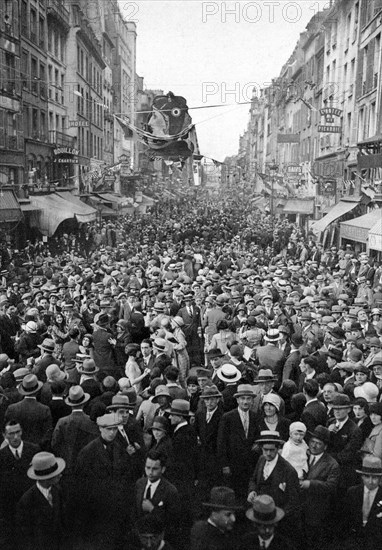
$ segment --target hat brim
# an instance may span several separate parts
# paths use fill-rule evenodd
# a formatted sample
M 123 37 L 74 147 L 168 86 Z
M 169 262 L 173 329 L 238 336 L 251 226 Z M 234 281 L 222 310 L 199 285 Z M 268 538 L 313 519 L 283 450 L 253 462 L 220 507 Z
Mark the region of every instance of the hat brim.
M 127 405 L 128 404 L 112 404 L 106 407 L 108 408 L 105 409 L 112 411 L 116 411 L 121 409 L 132 410 L 136 407 L 137 402 Z
M 253 392 L 249 392 L 245 391 L 246 392 L 238 392 L 233 395 L 234 399 L 235 398 L 246 396 L 253 397 L 253 398 L 257 395 Z
M 318 439 L 323 442 L 327 444 L 331 443 L 330 442 L 330 437 L 326 438 L 323 437 L 314 433 L 315 432 L 307 431 L 307 433 L 310 437 Z
M 65 398 L 65 403 L 70 406 L 73 407 L 79 406 L 85 404 L 90 398 L 90 394 L 86 393 L 84 393 L 83 398 L 81 401 L 74 403 L 73 404 L 70 400 L 69 402 L 69 397 Z
M 280 445 L 282 445 L 286 442 L 283 440 L 270 437 L 268 438 L 258 439 L 253 443 L 261 445 L 262 444 L 270 444 L 274 443 Z
M 194 416 L 194 413 L 190 412 L 183 412 L 178 410 L 176 411 L 170 408 L 167 409 L 166 408 L 164 412 L 165 412 L 170 415 L 178 416 L 189 417 Z
M 157 404 L 158 402 L 157 398 L 162 397 L 167 397 L 171 402 L 173 399 L 173 398 L 170 394 L 166 394 L 162 393 L 163 394 L 159 394 L 153 397 L 152 402 L 153 403 Z
M 365 475 L 370 476 L 368 475 L 377 476 L 382 476 L 382 468 L 380 469 L 364 469 L 356 470 L 356 473 L 358 473 L 362 475 Z
M 274 377 L 270 378 L 259 378 L 253 381 L 254 386 L 256 384 L 270 382 L 274 382 L 278 381 L 277 377 Z
M 248 509 L 246 512 L 246 517 L 251 521 L 255 523 L 267 525 L 277 524 L 280 520 L 284 518 L 285 514 L 285 512 L 280 508 L 276 506 L 276 514 L 274 518 L 270 520 L 263 520 L 255 517 L 253 508 Z
M 30 479 L 37 480 L 47 480 L 57 476 L 58 475 L 62 473 L 66 466 L 65 460 L 61 458 L 57 457 L 56 456 L 56 460 L 58 467 L 54 470 L 55 471 L 45 475 L 36 475 L 32 465 L 27 471 L 27 475 Z
M 234 376 L 236 377 L 228 378 L 227 378 L 219 372 L 218 371 L 217 375 L 220 380 L 226 383 L 233 383 L 239 381 L 242 377 L 241 373 L 239 372 Z
M 235 504 L 230 506 L 222 504 L 220 504 L 222 505 L 205 502 L 202 503 L 203 506 L 211 509 L 220 510 L 239 511 L 244 509 L 244 507 L 239 505 L 240 504 Z
M 38 387 L 35 389 L 31 391 L 25 391 L 23 387 L 22 386 L 22 381 L 20 384 L 19 383 L 18 390 L 20 394 L 25 396 L 32 395 L 36 393 L 42 388 L 43 384 L 41 381 L 38 381 Z
M 88 375 L 92 375 L 98 373 L 100 369 L 97 367 L 93 370 L 91 372 L 83 370 L 84 369 L 80 367 L 82 366 L 77 366 L 77 371 L 81 374 Z
M 53 348 L 48 348 L 44 346 L 41 344 L 42 345 L 37 345 L 37 347 L 44 351 L 48 351 L 48 352 L 52 353 L 54 352 L 54 348 L 52 349 Z
M 200 395 L 200 399 L 217 398 L 221 398 L 222 396 L 223 395 L 219 392 L 220 393 L 216 393 L 208 395 Z
M 264 338 L 265 341 L 270 342 L 276 342 L 280 340 L 280 335 L 276 338 L 270 338 L 265 335 Z

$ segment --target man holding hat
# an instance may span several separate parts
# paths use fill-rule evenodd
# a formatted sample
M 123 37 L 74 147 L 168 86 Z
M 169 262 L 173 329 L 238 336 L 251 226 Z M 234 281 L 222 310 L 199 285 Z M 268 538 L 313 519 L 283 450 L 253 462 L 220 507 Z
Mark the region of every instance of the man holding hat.
M 230 488 L 223 486 L 217 486 L 211 489 L 209 502 L 204 502 L 203 505 L 210 510 L 210 514 L 207 520 L 197 521 L 193 526 L 191 532 L 191 541 L 190 550 L 236 550 L 238 547 L 237 542 L 237 538 L 232 535 L 236 519 L 236 512 L 244 509 L 236 501 L 234 491 Z
M 280 507 L 276 506 L 273 498 L 268 495 L 264 494 L 255 497 L 252 501 L 251 506 L 246 512 L 246 516 L 250 521 L 254 523 L 255 531 L 251 532 L 244 536 L 242 541 L 241 550 L 253 549 L 254 550 L 260 550 L 264 549 L 271 550 L 296 550 L 292 542 L 285 538 L 278 532 L 277 527 L 279 523 L 284 517 L 285 513 Z
M 233 488 L 238 498 L 244 500 L 247 494 L 248 482 L 255 465 L 256 457 L 252 449 L 256 436 L 257 428 L 255 415 L 251 408 L 255 394 L 253 386 L 246 384 L 239 384 L 237 391 L 234 395 L 238 404 L 237 408 L 224 414 L 220 422 L 218 436 L 218 456 L 221 470 L 227 481 Z
M 248 497 L 248 501 L 252 503 L 256 496 L 264 494 L 271 496 L 277 505 L 283 508 L 289 521 L 283 525 L 287 531 L 295 521 L 298 526 L 300 504 L 299 499 L 300 493 L 298 476 L 296 471 L 293 466 L 279 454 L 279 450 L 282 446 L 284 442 L 280 438 L 279 432 L 268 430 L 260 431 L 260 437 L 254 442 L 261 447 L 262 455 L 258 460 L 256 467 L 249 482 Z
M 328 522 L 330 517 L 332 500 L 336 493 L 339 481 L 340 473 L 340 467 L 334 458 L 329 455 L 327 451 L 330 440 L 330 431 L 322 425 L 315 426 L 314 431 L 310 432 L 309 447 L 308 472 L 306 478 L 300 482 L 300 486 L 303 500 L 302 513 L 303 517 L 304 533 L 307 541 L 309 541 L 309 548 L 315 548 L 319 549 L 325 547 L 325 542 L 328 542 Z
M 365 550 L 375 550 L 382 547 L 382 464 L 381 459 L 373 456 L 368 455 L 363 458 L 362 467 L 356 471 L 361 477 L 362 483 L 352 487 L 348 490 L 346 498 L 346 505 L 343 510 L 343 523 L 344 529 L 348 542 L 356 542 L 357 548 L 361 548 Z
M 38 452 L 32 459 L 31 465 L 27 473 L 28 477 L 36 482 L 21 498 L 17 506 L 16 520 L 19 537 L 19 548 L 30 550 L 44 550 L 48 549 L 56 550 L 67 547 L 69 539 L 66 522 L 63 499 L 59 486 L 60 479 L 65 468 L 65 461 L 47 452 Z

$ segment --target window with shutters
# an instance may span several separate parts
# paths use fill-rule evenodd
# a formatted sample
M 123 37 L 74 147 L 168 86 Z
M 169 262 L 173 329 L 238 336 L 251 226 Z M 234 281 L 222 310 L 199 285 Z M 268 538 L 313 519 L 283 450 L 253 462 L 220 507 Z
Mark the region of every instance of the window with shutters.
M 39 19 L 39 38 L 38 43 L 40 48 L 44 49 L 45 45 L 45 21 L 44 17 L 40 16 Z
M 32 42 L 37 43 L 37 14 L 35 9 L 31 8 L 30 11 L 30 33 L 29 37 Z
M 29 90 L 29 78 L 30 80 L 28 63 L 29 59 L 29 55 L 27 51 L 22 49 L 21 54 L 21 72 L 22 86 L 24 90 Z
M 381 45 L 381 34 L 380 34 L 376 36 L 374 44 L 374 60 L 373 64 L 374 68 L 373 75 L 373 82 L 372 87 L 375 88 L 378 86 L 378 80 L 379 74 L 381 67 L 382 62 Z
M 34 108 L 32 108 L 32 112 L 31 129 L 32 138 L 37 139 L 39 139 L 39 122 L 38 109 Z
M 29 107 L 25 105 L 24 104 L 23 111 L 23 124 L 24 136 L 29 137 L 30 135 L 30 126 L 29 111 Z
M 5 137 L 5 125 L 6 115 L 6 111 L 2 109 L 0 109 L 0 147 L 5 147 L 6 138 Z
M 31 56 L 31 89 L 32 93 L 37 94 L 38 92 L 38 68 L 37 59 Z
M 40 63 L 40 96 L 44 99 L 46 99 L 46 92 L 47 88 L 46 83 L 46 72 L 45 65 L 42 63 Z
M 28 5 L 26 0 L 22 0 L 21 5 L 21 34 L 25 37 L 29 38 L 29 29 L 28 24 L 29 20 L 28 13 Z

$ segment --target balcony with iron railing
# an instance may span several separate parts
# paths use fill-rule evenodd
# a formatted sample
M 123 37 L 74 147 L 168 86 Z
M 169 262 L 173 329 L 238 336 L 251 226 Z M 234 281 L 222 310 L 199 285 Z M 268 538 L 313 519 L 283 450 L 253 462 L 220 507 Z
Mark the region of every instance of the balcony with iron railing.
M 47 13 L 56 18 L 58 22 L 64 25 L 68 30 L 70 25 L 70 21 L 69 16 L 70 18 L 69 10 L 65 6 L 62 0 L 47 0 Z
M 55 130 L 50 130 L 49 133 L 49 143 L 56 145 L 58 147 L 74 147 L 75 139 L 75 137 L 67 134 L 66 133 Z

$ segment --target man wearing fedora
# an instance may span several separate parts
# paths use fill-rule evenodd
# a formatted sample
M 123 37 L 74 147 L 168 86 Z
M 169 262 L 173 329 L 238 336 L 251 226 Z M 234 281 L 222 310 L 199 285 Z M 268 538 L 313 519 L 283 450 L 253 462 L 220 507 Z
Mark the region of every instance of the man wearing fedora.
M 66 512 L 62 494 L 59 485 L 60 480 L 65 467 L 65 461 L 47 452 L 38 452 L 32 459 L 31 465 L 27 472 L 28 477 L 36 482 L 21 498 L 17 506 L 16 520 L 17 530 L 19 537 L 19 547 L 28 550 L 62 550 L 71 548 L 70 539 L 68 534 Z
M 261 368 L 266 369 L 271 369 L 277 380 L 277 385 L 281 384 L 283 368 L 285 363 L 286 358 L 284 353 L 278 346 L 279 338 L 280 334 L 277 328 L 269 328 L 263 339 L 267 342 L 265 346 L 257 347 L 256 354 L 257 361 Z
M 375 550 L 382 547 L 382 464 L 381 459 L 373 456 L 368 455 L 363 458 L 362 465 L 356 472 L 361 476 L 362 483 L 352 487 L 348 490 L 346 498 L 346 505 L 343 509 L 343 524 L 345 539 L 354 545 L 350 548 L 361 548 L 365 550 Z M 338 548 L 342 548 L 340 540 Z
M 76 460 L 79 453 L 87 444 L 98 436 L 98 431 L 97 427 L 83 411 L 84 405 L 89 401 L 90 395 L 84 392 L 82 387 L 77 385 L 70 388 L 69 393 L 65 400 L 66 405 L 71 408 L 71 414 L 58 420 L 57 424 L 53 432 L 51 444 L 53 452 L 58 456 L 64 459 L 66 464 L 66 476 L 72 476 Z
M 220 422 L 218 436 L 218 453 L 219 463 L 222 473 L 225 477 L 226 483 L 231 485 L 234 490 L 237 497 L 244 500 L 247 494 L 248 485 L 249 479 L 255 466 L 257 457 L 252 449 L 256 438 L 257 430 L 257 426 L 255 414 L 251 409 L 254 397 L 254 387 L 248 384 L 239 384 L 237 391 L 234 395 L 238 404 L 237 408 L 224 414 Z
M 175 485 L 179 492 L 182 505 L 182 513 L 185 521 L 182 526 L 185 538 L 191 525 L 192 517 L 192 508 L 194 496 L 194 487 L 197 476 L 197 459 L 198 445 L 196 432 L 193 426 L 189 422 L 191 417 L 189 401 L 179 399 L 174 399 L 171 404 L 170 408 L 167 410 L 173 430 L 172 439 L 172 453 L 168 460 L 166 477 Z
M 3 433 L 4 440 L 7 444 L 0 449 L 0 519 L 2 526 L 0 533 L 0 547 L 12 550 L 16 550 L 15 529 L 15 519 L 16 505 L 21 497 L 29 488 L 33 483 L 27 476 L 27 471 L 34 455 L 40 451 L 39 446 L 23 440 L 22 428 L 18 422 L 14 420 L 10 420 L 5 425 Z
M 177 315 L 183 319 L 184 323 L 183 330 L 187 343 L 187 350 L 189 354 L 191 366 L 196 366 L 202 364 L 202 351 L 203 347 L 202 340 L 202 333 L 200 312 L 200 308 L 194 304 L 194 300 L 193 293 L 190 292 L 184 295 L 184 307 L 180 308 Z
M 191 532 L 191 539 L 190 550 L 236 550 L 238 539 L 233 533 L 236 520 L 236 512 L 240 511 L 244 508 L 238 504 L 236 500 L 234 491 L 230 488 L 223 486 L 216 486 L 211 489 L 209 501 L 202 503 L 204 507 L 210 510 L 209 519 L 197 521 L 193 526 Z
M 270 393 L 276 393 L 273 388 L 278 379 L 273 373 L 271 369 L 266 369 L 261 368 L 258 373 L 258 376 L 254 383 L 255 383 L 257 391 L 252 404 L 251 409 L 258 416 L 261 414 L 263 401 L 266 395 Z M 283 399 L 279 396 L 281 400 L 280 407 L 280 415 L 284 417 L 285 409 L 285 404 Z
M 49 338 L 45 338 L 41 344 L 37 346 L 41 349 L 41 357 L 35 361 L 32 371 L 36 375 L 38 379 L 44 383 L 47 379 L 46 374 L 46 370 L 49 365 L 54 364 L 60 367 L 61 363 L 59 360 L 52 356 L 55 349 L 55 341 Z
M 255 529 L 243 536 L 240 550 L 246 550 L 250 548 L 254 550 L 296 550 L 296 547 L 292 541 L 287 539 L 280 534 L 277 528 L 280 521 L 284 518 L 285 514 L 284 510 L 276 505 L 274 499 L 266 494 L 255 496 L 252 501 L 251 506 L 246 512 L 246 516 L 254 525 Z
M 200 398 L 204 401 L 205 409 L 201 409 L 196 412 L 194 426 L 199 439 L 200 446 L 199 449 L 198 490 L 203 496 L 208 495 L 212 487 L 218 485 L 221 480 L 221 473 L 216 466 L 218 462 L 217 457 L 217 443 L 219 424 L 224 412 L 222 405 L 222 395 L 214 384 L 203 388 Z
M 297 472 L 293 466 L 278 453 L 284 442 L 281 439 L 278 431 L 265 430 L 260 432 L 260 437 L 254 442 L 261 447 L 262 454 L 259 458 L 250 480 L 248 490 L 248 501 L 252 502 L 255 496 L 265 494 L 271 496 L 277 505 L 283 508 L 285 512 L 286 518 L 282 525 L 282 529 L 284 533 L 289 533 L 292 525 L 296 532 L 299 528 L 300 514 L 300 503 L 299 499 L 300 493 L 299 482 Z
M 95 365 L 101 370 L 99 376 L 103 378 L 108 375 L 115 376 L 116 374 L 116 365 L 114 351 L 114 347 L 110 341 L 112 336 L 111 332 L 109 331 L 110 325 L 110 319 L 107 313 L 102 313 L 99 317 L 93 334 L 94 356 Z
M 318 550 L 324 547 L 328 541 L 329 529 L 329 522 L 331 511 L 332 500 L 335 498 L 340 476 L 340 468 L 337 462 L 329 455 L 327 451 L 330 440 L 330 431 L 322 425 L 318 425 L 309 434 L 309 448 L 308 471 L 305 479 L 300 482 L 302 501 L 302 509 L 304 532 L 307 541 L 309 541 L 309 548 L 315 548 Z
M 329 420 L 328 427 L 331 433 L 330 444 L 328 450 L 330 454 L 338 463 L 341 469 L 341 473 L 339 485 L 339 489 L 343 497 L 347 488 L 356 483 L 357 479 L 355 474 L 355 470 L 358 464 L 359 456 L 358 452 L 362 445 L 362 431 L 349 416 L 352 409 L 350 398 L 344 394 L 336 394 L 332 400 L 332 406 L 334 418 Z
M 49 407 L 38 402 L 36 397 L 42 387 L 43 383 L 37 379 L 36 375 L 32 374 L 27 374 L 18 387 L 18 391 L 23 398 L 20 402 L 9 405 L 5 415 L 5 420 L 17 420 L 23 428 L 23 432 L 26 440 L 41 446 L 47 445 L 49 439 L 51 435 L 52 423 L 52 417 Z
M 116 543 L 120 539 L 123 530 L 128 531 L 131 527 L 131 506 L 133 502 L 127 495 L 132 494 L 131 482 L 126 485 L 125 480 L 129 472 L 126 468 L 128 453 L 115 441 L 121 419 L 114 413 L 110 412 L 97 418 L 97 424 L 100 432 L 99 436 L 83 448 L 78 455 L 75 468 L 75 478 L 74 489 L 71 495 L 71 507 L 73 511 L 73 527 L 82 544 L 81 548 L 95 550 L 114 550 Z

